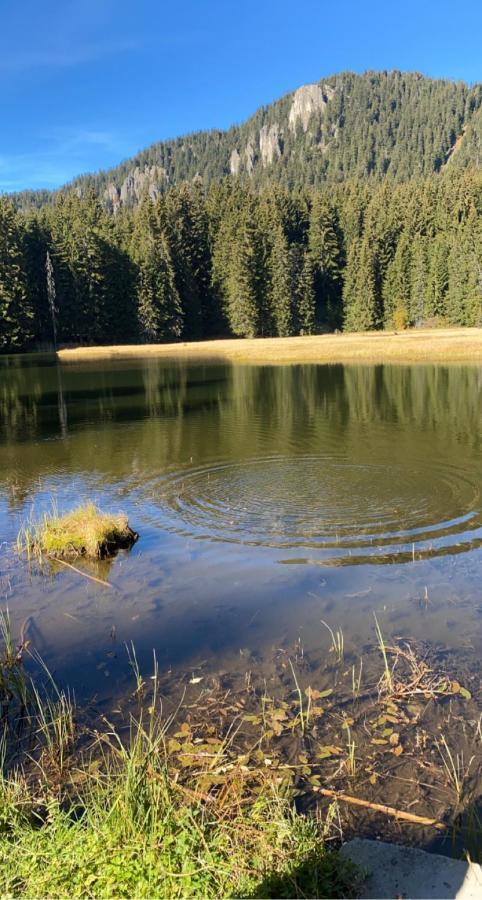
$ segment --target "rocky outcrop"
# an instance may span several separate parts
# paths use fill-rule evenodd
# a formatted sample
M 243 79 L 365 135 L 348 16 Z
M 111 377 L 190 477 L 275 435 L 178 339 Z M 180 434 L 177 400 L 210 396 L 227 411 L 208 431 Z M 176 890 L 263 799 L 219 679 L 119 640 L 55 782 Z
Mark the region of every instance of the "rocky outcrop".
M 120 191 L 113 182 L 109 182 L 104 192 L 104 197 L 107 202 L 107 204 L 115 214 L 120 206 Z
M 232 152 L 230 158 L 230 173 L 234 176 L 238 176 L 241 168 L 241 157 L 236 147 Z
M 263 165 L 268 165 L 281 156 L 282 152 L 282 145 L 281 132 L 278 124 L 274 122 L 271 126 L 263 125 L 260 130 L 259 137 L 259 142 L 260 154 Z
M 104 192 L 104 199 L 111 205 L 114 212 L 122 205 L 138 203 L 146 193 L 155 201 L 159 195 L 161 182 L 168 180 L 165 168 L 154 165 L 142 168 L 137 166 L 126 176 L 119 189 L 112 181 L 108 184 Z
M 308 125 L 313 114 L 317 113 L 322 114 L 325 108 L 334 95 L 334 89 L 327 85 L 309 84 L 301 87 L 294 92 L 292 103 L 289 114 L 289 126 L 292 131 L 296 130 L 298 121 L 300 121 L 304 132 L 308 131 Z
M 251 175 L 254 169 L 257 159 L 257 155 L 255 147 L 255 142 L 254 137 L 251 137 L 248 142 L 245 149 L 244 154 L 245 166 L 247 174 Z

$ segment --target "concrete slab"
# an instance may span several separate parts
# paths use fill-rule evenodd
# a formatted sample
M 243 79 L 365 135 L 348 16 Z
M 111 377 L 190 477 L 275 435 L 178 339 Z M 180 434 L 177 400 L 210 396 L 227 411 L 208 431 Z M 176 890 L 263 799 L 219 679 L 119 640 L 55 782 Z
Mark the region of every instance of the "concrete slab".
M 394 900 L 394 898 L 409 898 L 415 900 L 482 900 L 482 870 L 481 866 L 412 848 L 367 839 L 355 839 L 343 845 L 340 852 L 343 857 L 350 859 L 368 873 L 359 896 L 361 900 Z

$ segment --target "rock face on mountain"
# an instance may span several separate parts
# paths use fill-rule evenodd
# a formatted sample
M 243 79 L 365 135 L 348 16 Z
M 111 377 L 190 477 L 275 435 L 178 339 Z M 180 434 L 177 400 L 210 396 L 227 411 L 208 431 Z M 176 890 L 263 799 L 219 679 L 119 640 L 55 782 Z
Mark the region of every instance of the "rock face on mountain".
M 104 190 L 103 199 L 115 213 L 120 206 L 138 203 L 146 193 L 153 201 L 158 197 L 162 186 L 167 180 L 167 174 L 164 167 L 154 165 L 142 168 L 137 166 L 131 170 L 118 188 L 114 182 L 109 182 Z
M 240 172 L 241 168 L 241 157 L 236 147 L 232 152 L 230 158 L 230 174 L 234 176 L 238 176 Z
M 297 123 L 300 121 L 302 126 L 303 132 L 307 131 L 312 116 L 317 113 L 322 114 L 327 104 L 334 94 L 334 89 L 328 85 L 310 84 L 301 87 L 295 91 L 288 118 L 289 126 L 292 131 L 296 130 Z
M 270 165 L 273 161 L 281 156 L 283 147 L 282 140 L 282 134 L 278 123 L 275 123 L 270 126 L 264 125 L 260 128 L 259 140 L 260 153 L 263 165 Z

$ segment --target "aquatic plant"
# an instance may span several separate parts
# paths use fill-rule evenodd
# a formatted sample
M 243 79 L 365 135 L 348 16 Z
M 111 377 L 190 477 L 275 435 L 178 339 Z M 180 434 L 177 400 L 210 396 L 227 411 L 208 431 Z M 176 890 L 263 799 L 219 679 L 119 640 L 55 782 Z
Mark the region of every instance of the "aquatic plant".
M 333 652 L 338 664 L 342 664 L 344 659 L 344 637 L 342 629 L 340 628 L 335 631 L 323 620 L 320 620 L 322 625 L 328 630 L 331 638 L 330 652 Z

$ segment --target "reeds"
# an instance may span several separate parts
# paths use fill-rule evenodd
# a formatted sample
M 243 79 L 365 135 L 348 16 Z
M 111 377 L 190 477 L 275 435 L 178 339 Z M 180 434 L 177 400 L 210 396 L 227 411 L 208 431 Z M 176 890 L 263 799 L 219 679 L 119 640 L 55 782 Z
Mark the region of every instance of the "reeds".
M 330 652 L 333 653 L 338 664 L 342 664 L 344 660 L 344 637 L 342 629 L 340 628 L 335 631 L 323 620 L 320 620 L 322 625 L 328 630 L 331 640 Z
M 463 753 L 453 753 L 450 748 L 444 734 L 440 739 L 435 741 L 438 750 L 443 763 L 444 768 L 448 781 L 456 796 L 457 804 L 462 800 L 464 783 L 469 773 L 474 756 L 470 759 L 467 765 L 465 763 Z
M 379 647 L 384 663 L 384 674 L 382 677 L 384 682 L 384 686 L 389 693 L 391 693 L 393 689 L 392 672 L 389 665 L 388 660 L 386 647 L 382 632 L 375 613 L 374 612 L 375 626 Z

